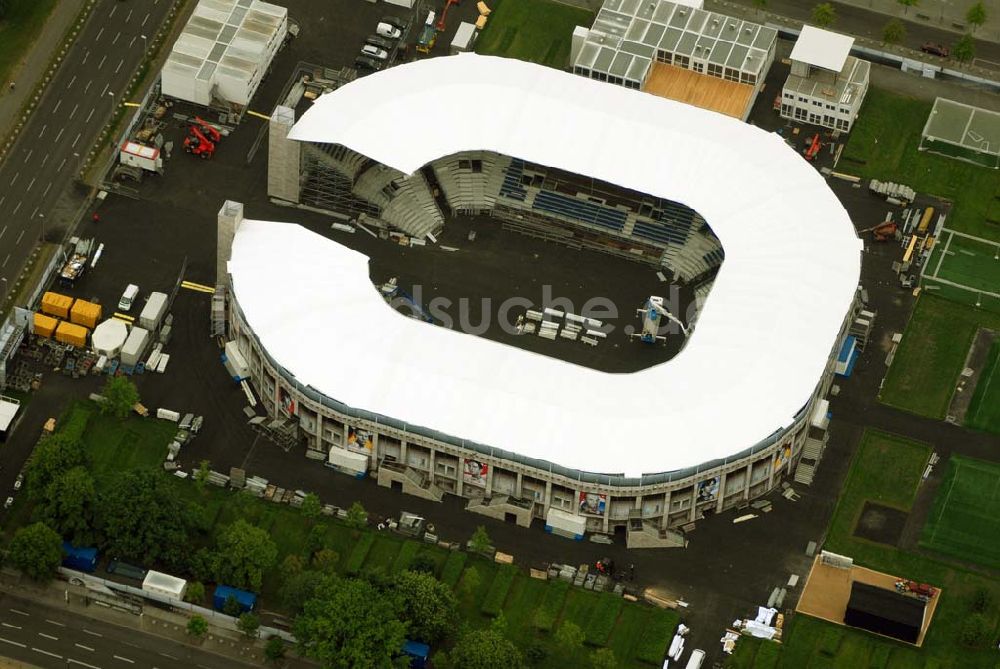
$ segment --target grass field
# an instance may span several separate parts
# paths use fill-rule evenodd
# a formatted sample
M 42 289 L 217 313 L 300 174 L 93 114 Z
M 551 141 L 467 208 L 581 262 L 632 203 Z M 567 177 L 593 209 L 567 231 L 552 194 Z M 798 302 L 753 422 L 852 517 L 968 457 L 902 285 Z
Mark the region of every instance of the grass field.
M 455 588 L 471 567 L 479 573 L 480 583 L 471 597 L 459 597 L 460 620 L 474 627 L 488 626 L 496 613 L 502 612 L 508 625 L 508 636 L 522 647 L 535 643 L 545 650 L 546 659 L 532 666 L 559 669 L 572 662 L 586 667 L 592 649 L 603 646 L 613 649 L 620 667 L 631 668 L 658 666 L 679 619 L 676 613 L 624 601 L 621 597 L 569 587 L 567 583 L 533 580 L 520 569 L 499 565 L 483 558 L 408 539 L 392 533 L 355 530 L 332 518 L 311 521 L 293 507 L 265 502 L 241 493 L 209 486 L 199 489 L 193 482 L 165 474 L 178 495 L 201 508 L 206 532 L 195 541 L 200 546 L 211 546 L 219 529 L 241 518 L 268 531 L 279 548 L 278 564 L 265 573 L 261 596 L 267 611 L 283 610 L 278 594 L 283 578 L 279 564 L 288 554 L 307 555 L 310 535 L 319 525 L 324 545 L 338 554 L 337 568 L 340 573 L 393 572 L 404 568 L 418 556 L 426 557 L 433 564 L 436 575 Z M 131 415 L 124 423 L 100 414 L 92 402 L 76 402 L 59 417 L 59 428 L 81 435 L 97 478 L 130 468 L 159 469 L 177 427 L 174 423 Z M 575 655 L 557 647 L 552 632 L 567 620 L 575 623 L 585 632 L 587 643 Z M 8 516 L 3 531 L 9 537 L 16 528 L 30 522 L 34 511 L 28 497 L 22 494 Z M 535 615 L 540 609 L 545 611 L 547 618 Z
M 28 49 L 36 39 L 51 11 L 56 4 L 56 0 L 9 0 L 6 14 L 0 21 L 0 80 L 6 93 L 7 82 L 11 80 L 13 71 Z
M 862 632 L 798 614 L 788 620 L 781 645 L 755 639 L 741 638 L 734 655 L 727 660 L 726 666 L 741 669 L 863 668 L 900 669 L 997 669 L 997 656 L 993 647 L 969 648 L 960 645 L 959 636 L 964 622 L 968 616 L 973 593 L 982 588 L 991 594 L 993 602 L 984 614 L 992 640 L 1000 624 L 1000 582 L 947 563 L 855 537 L 852 532 L 867 499 L 906 510 L 912 507 L 930 447 L 889 434 L 869 430 L 865 434 L 853 461 L 836 509 L 823 548 L 853 557 L 858 564 L 933 584 L 944 590 L 922 649 L 918 649 Z
M 1000 569 L 1000 465 L 975 459 L 953 456 L 948 463 L 944 479 L 924 528 L 920 542 L 921 546 L 967 561 Z
M 920 136 L 931 109 L 932 103 L 899 96 L 873 86 L 869 91 L 838 167 L 841 171 L 865 177 L 904 183 L 921 192 L 945 198 L 955 203 L 947 222 L 948 227 L 972 235 L 1000 241 L 1000 180 L 994 170 L 919 151 Z
M 983 310 L 977 310 L 935 295 L 925 293 L 919 298 L 880 393 L 880 399 L 885 403 L 917 414 L 939 419 L 945 418 L 951 397 L 977 329 L 981 327 L 1000 329 L 1000 314 Z
M 496 0 L 490 3 L 493 9 L 486 26 L 475 45 L 475 51 L 480 54 L 502 56 L 533 62 L 561 69 L 567 68 L 573 27 L 580 25 L 591 26 L 594 16 L 592 12 L 546 0 Z
M 976 386 L 973 397 L 966 415 L 965 425 L 976 429 L 993 432 L 1000 433 L 1000 340 L 992 345 L 988 360 L 981 374 Z
M 1000 313 L 1000 243 L 966 236 L 946 228 L 938 239 L 924 268 L 923 285 L 928 290 L 954 300 Z M 963 290 L 958 286 L 964 286 L 971 290 Z

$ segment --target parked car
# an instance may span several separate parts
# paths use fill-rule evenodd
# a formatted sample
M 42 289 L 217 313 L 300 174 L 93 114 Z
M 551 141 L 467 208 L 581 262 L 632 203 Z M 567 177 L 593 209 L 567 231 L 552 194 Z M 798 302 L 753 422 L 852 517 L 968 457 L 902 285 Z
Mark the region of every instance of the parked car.
M 383 22 L 380 22 L 377 26 L 376 33 L 380 36 L 392 39 L 397 40 L 401 37 L 402 31 L 397 27 L 391 24 Z
M 390 52 L 395 48 L 396 44 L 394 41 L 377 35 L 371 35 L 366 38 L 366 45 L 368 45 L 383 49 Z
M 933 55 L 945 58 L 949 56 L 950 51 L 948 47 L 942 44 L 933 42 L 925 42 L 921 47 L 921 51 Z
M 409 22 L 407 19 L 389 15 L 382 18 L 381 23 L 387 24 L 395 28 L 401 32 L 407 29 Z
M 12 505 L 14 501 L 14 497 L 10 496 L 6 499 L 4 506 L 5 509 L 9 509 Z
M 363 55 L 359 55 L 354 62 L 354 68 L 360 72 L 367 73 L 375 72 L 381 69 L 382 63 L 376 59 Z
M 361 51 L 361 55 L 366 56 L 381 61 L 387 60 L 388 56 L 388 52 L 384 49 L 379 48 L 371 45 L 366 44 Z
M 19 490 L 23 484 L 24 476 L 23 474 L 19 474 L 16 479 L 14 483 L 14 490 Z

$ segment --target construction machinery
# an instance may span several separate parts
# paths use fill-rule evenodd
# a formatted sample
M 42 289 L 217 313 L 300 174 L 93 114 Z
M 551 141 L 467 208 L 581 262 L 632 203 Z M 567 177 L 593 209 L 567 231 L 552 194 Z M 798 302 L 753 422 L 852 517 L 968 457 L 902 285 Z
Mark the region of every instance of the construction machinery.
M 659 296 L 650 296 L 643 307 L 636 310 L 636 315 L 642 317 L 643 326 L 641 332 L 630 334 L 630 338 L 638 337 L 643 343 L 652 344 L 666 341 L 666 337 L 659 334 L 661 325 L 661 319 L 666 319 L 676 324 L 685 336 L 689 334 L 686 326 L 663 306 L 663 298 Z
M 803 154 L 806 160 L 813 161 L 817 156 L 823 145 L 820 138 L 820 134 L 816 133 L 808 142 L 808 146 L 804 149 Z
M 887 241 L 894 238 L 898 230 L 897 224 L 889 219 L 876 225 L 859 231 L 859 236 L 871 232 L 875 241 Z
M 418 53 L 429 54 L 435 44 L 438 31 L 434 23 L 435 13 L 431 10 L 428 14 L 423 26 L 421 26 L 420 33 L 415 48 Z
M 461 0 L 445 0 L 444 6 L 435 27 L 438 32 L 443 32 L 446 28 L 446 18 L 449 8 L 453 5 L 458 5 Z
M 214 127 L 199 117 L 195 116 L 189 128 L 189 134 L 184 141 L 184 150 L 203 159 L 211 158 L 214 153 L 216 146 L 221 139 L 221 133 Z

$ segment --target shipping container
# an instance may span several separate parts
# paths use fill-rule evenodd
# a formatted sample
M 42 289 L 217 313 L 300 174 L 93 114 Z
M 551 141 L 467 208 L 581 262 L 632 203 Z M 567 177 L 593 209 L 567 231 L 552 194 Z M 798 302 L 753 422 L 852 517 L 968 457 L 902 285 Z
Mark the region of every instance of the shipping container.
M 33 319 L 33 330 L 35 335 L 51 339 L 59 323 L 58 319 L 39 313 L 35 313 Z
M 42 295 L 41 308 L 43 313 L 62 319 L 68 319 L 73 302 L 73 298 L 57 293 L 51 292 L 47 292 Z
M 86 348 L 89 332 L 85 327 L 71 323 L 67 321 L 61 321 L 55 331 L 55 337 L 57 341 L 75 346 L 79 348 Z
M 223 611 L 228 600 L 232 597 L 238 603 L 241 612 L 248 612 L 253 610 L 256 600 L 256 595 L 250 592 L 224 585 L 218 585 L 215 590 L 213 598 L 213 605 L 216 610 Z
M 156 330 L 159 326 L 160 322 L 167 310 L 167 295 L 160 292 L 153 292 L 149 296 L 139 318 L 139 325 L 148 330 Z
M 122 364 L 130 367 L 134 367 L 142 357 L 149 343 L 150 337 L 149 331 L 140 327 L 133 327 L 130 332 L 128 337 L 122 347 L 121 354 L 121 360 Z
M 102 310 L 101 305 L 78 298 L 73 305 L 70 312 L 70 322 L 92 329 L 96 326 L 102 315 Z
M 98 552 L 96 548 L 92 547 L 76 547 L 65 540 L 62 545 L 63 552 L 65 555 L 62 562 L 63 566 L 68 568 L 90 573 L 95 570 L 98 559 Z

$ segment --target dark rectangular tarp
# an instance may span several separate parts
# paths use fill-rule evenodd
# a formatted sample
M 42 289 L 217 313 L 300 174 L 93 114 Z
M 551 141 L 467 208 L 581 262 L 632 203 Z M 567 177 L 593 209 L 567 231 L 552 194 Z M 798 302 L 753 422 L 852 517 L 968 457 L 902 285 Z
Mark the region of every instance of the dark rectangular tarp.
M 846 625 L 863 629 L 911 643 L 916 643 L 923 624 L 925 602 L 914 597 L 862 583 L 854 582 L 844 619 Z

